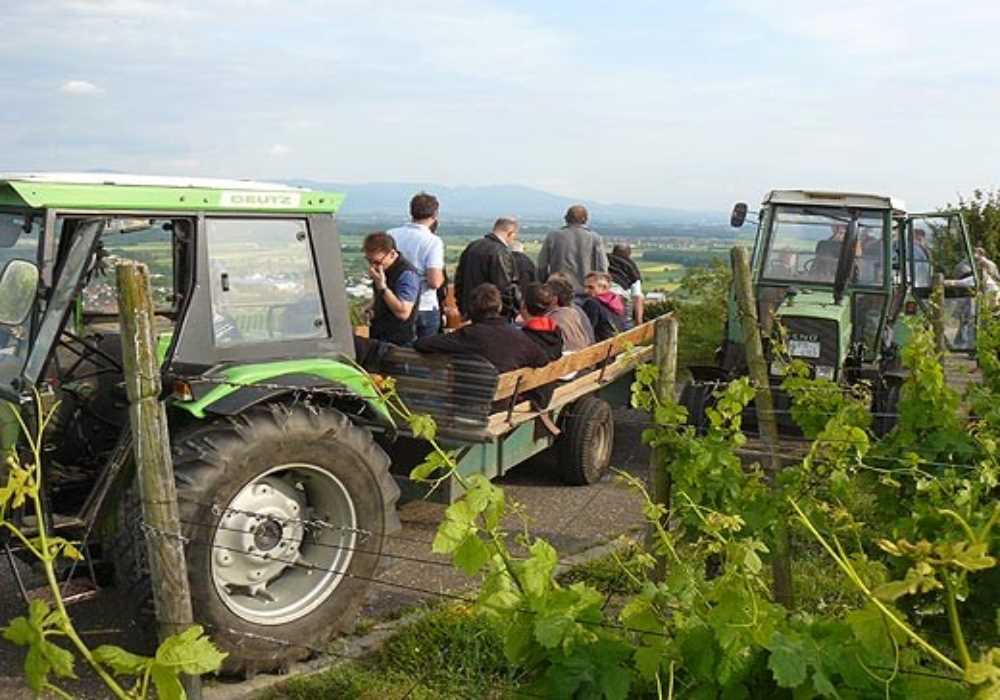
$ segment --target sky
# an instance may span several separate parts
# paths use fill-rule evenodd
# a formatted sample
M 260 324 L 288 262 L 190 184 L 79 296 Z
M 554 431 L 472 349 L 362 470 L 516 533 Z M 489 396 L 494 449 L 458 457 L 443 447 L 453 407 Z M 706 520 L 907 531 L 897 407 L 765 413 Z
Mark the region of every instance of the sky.
M 0 171 L 109 169 L 143 173 L 350 182 L 433 182 L 448 185 L 520 184 L 578 198 L 676 208 L 727 210 L 734 200 L 759 201 L 768 189 L 785 187 L 874 192 L 901 197 L 914 209 L 934 208 L 1000 182 L 1000 6 L 998 2 L 906 0 L 859 1 L 705 0 L 701 2 L 421 0 L 417 2 L 366 0 L 35 0 L 8 3 L 0 17 Z

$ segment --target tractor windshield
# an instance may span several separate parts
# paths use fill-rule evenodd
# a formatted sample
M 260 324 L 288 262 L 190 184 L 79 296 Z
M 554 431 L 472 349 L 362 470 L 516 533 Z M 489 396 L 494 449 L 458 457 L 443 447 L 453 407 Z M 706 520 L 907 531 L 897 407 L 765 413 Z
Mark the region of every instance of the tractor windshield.
M 25 260 L 36 263 L 38 256 L 41 217 L 30 217 L 25 214 L 0 212 L 0 275 L 9 263 L 15 260 Z M 0 325 L 0 386 L 10 389 L 12 381 L 17 379 L 23 367 L 29 343 L 31 316 L 19 325 Z
M 827 207 L 823 208 L 786 206 L 777 206 L 772 221 L 768 243 L 762 269 L 762 277 L 770 280 L 829 285 L 834 284 L 841 256 L 847 254 L 844 243 L 851 222 L 856 221 L 857 233 L 854 248 L 855 263 L 851 283 L 863 286 L 881 286 L 884 261 L 883 241 L 885 222 L 884 212 Z

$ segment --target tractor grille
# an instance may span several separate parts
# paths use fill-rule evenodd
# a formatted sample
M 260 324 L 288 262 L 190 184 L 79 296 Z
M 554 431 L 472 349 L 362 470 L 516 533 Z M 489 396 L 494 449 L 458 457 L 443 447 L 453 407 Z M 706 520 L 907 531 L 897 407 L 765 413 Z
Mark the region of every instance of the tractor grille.
M 813 365 L 821 365 L 837 367 L 839 354 L 839 336 L 837 323 L 833 320 L 791 316 L 782 316 L 781 321 L 787 331 L 789 344 L 794 340 L 819 342 L 819 357 L 793 357 L 793 359 L 801 359 Z

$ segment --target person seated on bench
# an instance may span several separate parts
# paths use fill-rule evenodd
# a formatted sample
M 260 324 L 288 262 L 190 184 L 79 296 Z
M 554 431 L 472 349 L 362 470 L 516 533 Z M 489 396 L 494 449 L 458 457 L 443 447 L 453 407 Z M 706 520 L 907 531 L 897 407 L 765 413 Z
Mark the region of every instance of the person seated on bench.
M 550 308 L 555 302 L 553 293 L 543 285 L 537 282 L 532 282 L 525 286 L 523 303 L 521 314 L 524 320 L 522 327 L 523 332 L 541 348 L 550 362 L 562 358 L 564 342 L 556 322 L 547 315 Z
M 588 296 L 581 302 L 581 307 L 593 326 L 596 340 L 599 342 L 613 337 L 626 329 L 626 322 L 624 314 L 624 305 L 621 298 L 610 290 L 611 280 L 609 274 L 601 272 L 591 272 L 585 278 L 585 288 Z
M 541 348 L 520 329 L 509 322 L 502 314 L 502 302 L 500 290 L 492 283 L 481 283 L 471 292 L 468 311 L 471 323 L 450 333 L 419 338 L 413 347 L 420 352 L 460 355 L 478 355 L 490 362 L 501 373 L 524 367 L 542 367 L 550 361 Z
M 570 279 L 561 273 L 552 273 L 544 285 L 553 294 L 554 302 L 547 315 L 555 321 L 563 338 L 563 351 L 573 352 L 581 350 L 593 344 L 595 340 L 593 327 L 581 308 L 574 303 L 574 290 Z

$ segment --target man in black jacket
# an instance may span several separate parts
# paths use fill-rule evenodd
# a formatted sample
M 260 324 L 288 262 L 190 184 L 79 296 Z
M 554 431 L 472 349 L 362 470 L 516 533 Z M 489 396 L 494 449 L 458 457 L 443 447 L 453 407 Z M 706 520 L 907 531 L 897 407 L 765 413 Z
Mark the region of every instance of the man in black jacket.
M 414 346 L 417 351 L 459 355 L 477 355 L 484 358 L 496 367 L 499 373 L 505 372 L 523 367 L 540 367 L 548 364 L 548 359 L 540 347 L 523 332 L 501 315 L 502 303 L 500 291 L 494 284 L 484 283 L 477 286 L 470 294 L 468 310 L 471 323 L 452 332 L 418 339 Z
M 372 279 L 374 296 L 373 313 L 369 334 L 372 339 L 405 346 L 413 343 L 416 338 L 417 308 L 416 302 L 420 291 L 420 278 L 415 268 L 399 253 L 391 236 L 384 232 L 377 232 L 367 235 L 363 243 L 363 252 L 369 264 L 369 275 Z
M 510 245 L 517 235 L 519 225 L 516 219 L 508 216 L 497 219 L 490 233 L 468 245 L 460 256 L 455 277 L 455 294 L 459 310 L 464 318 L 471 318 L 471 297 L 474 290 L 484 283 L 490 283 L 500 290 L 503 303 L 503 315 L 509 319 L 514 319 L 520 307 L 521 295 L 518 286 L 519 278 Z

